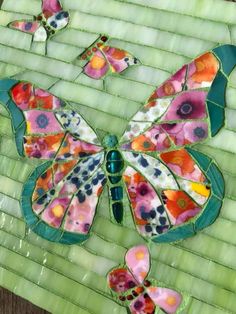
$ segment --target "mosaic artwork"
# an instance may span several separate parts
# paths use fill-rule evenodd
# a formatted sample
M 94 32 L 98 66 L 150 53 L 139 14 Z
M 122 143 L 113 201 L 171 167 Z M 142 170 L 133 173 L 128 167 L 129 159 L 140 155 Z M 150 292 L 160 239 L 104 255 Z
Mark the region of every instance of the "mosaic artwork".
M 225 45 L 216 48 L 200 56 L 190 63 L 184 66 L 155 90 L 141 109 L 134 115 L 122 137 L 118 138 L 115 134 L 108 134 L 101 139 L 83 117 L 66 102 L 30 83 L 7 79 L 0 80 L 1 100 L 10 113 L 17 147 L 19 155 L 45 161 L 37 167 L 25 184 L 22 192 L 21 205 L 28 226 L 37 234 L 51 241 L 69 244 L 82 242 L 87 239 L 96 213 L 96 209 L 105 186 L 109 189 L 111 220 L 122 225 L 124 214 L 123 198 L 127 194 L 130 204 L 130 208 L 137 231 L 143 238 L 157 242 L 174 242 L 190 236 L 214 222 L 218 215 L 224 195 L 224 180 L 215 162 L 207 156 L 193 149 L 193 145 L 217 134 L 224 123 L 225 91 L 229 75 L 235 64 L 235 46 Z

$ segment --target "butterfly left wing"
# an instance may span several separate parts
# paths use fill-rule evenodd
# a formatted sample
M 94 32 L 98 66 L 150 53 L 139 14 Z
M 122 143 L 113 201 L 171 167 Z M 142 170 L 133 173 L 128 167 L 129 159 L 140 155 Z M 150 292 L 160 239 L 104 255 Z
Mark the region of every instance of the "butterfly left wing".
M 16 29 L 26 33 L 28 33 L 33 35 L 33 41 L 38 42 L 45 42 L 47 39 L 47 33 L 44 27 L 42 26 L 40 21 L 36 21 L 36 20 L 29 21 L 19 20 L 20 21 L 15 21 L 11 22 L 8 26 L 13 29 Z
M 78 113 L 70 109 L 68 104 L 48 92 L 36 87 L 30 83 L 6 79 L 0 81 L 0 100 L 10 113 L 18 151 L 21 156 L 43 160 L 48 160 L 36 168 L 24 185 L 21 202 L 24 215 L 28 226 L 39 235 L 51 241 L 63 243 L 70 243 L 82 242 L 87 238 L 95 213 L 98 201 L 106 181 L 105 174 L 101 167 L 104 157 L 101 146 L 95 145 L 98 140 L 95 133 Z
M 136 65 L 140 63 L 137 58 L 128 52 L 124 50 L 118 48 L 112 47 L 106 44 L 105 44 L 109 39 L 105 36 L 101 36 L 95 43 L 82 54 L 81 59 L 86 60 L 87 58 L 88 62 L 84 67 L 84 73 L 90 77 L 94 79 L 99 79 L 103 78 L 110 73 L 120 73 L 127 69 L 129 66 Z

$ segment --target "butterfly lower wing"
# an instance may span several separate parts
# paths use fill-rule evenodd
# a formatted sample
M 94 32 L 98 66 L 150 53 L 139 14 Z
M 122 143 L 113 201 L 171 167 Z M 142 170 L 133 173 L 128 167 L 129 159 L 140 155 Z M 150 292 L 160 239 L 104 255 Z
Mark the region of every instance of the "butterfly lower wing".
M 227 86 L 228 79 L 225 75 L 229 75 L 236 63 L 236 50 L 235 46 L 229 45 L 222 45 L 202 55 L 183 67 L 154 91 L 142 108 L 134 115 L 127 128 L 121 140 L 122 143 L 127 142 L 126 147 L 141 151 L 162 151 L 194 144 L 202 141 L 209 137 L 214 136 L 220 129 L 224 123 L 225 91 Z M 227 54 L 231 56 L 228 60 L 225 56 Z
M 103 46 L 102 45 L 101 50 L 107 59 L 111 68 L 112 73 L 120 73 L 127 69 L 129 66 L 136 65 L 139 63 L 138 59 L 128 52 L 122 49 L 117 48 L 109 46 Z
M 183 299 L 181 294 L 173 290 L 165 288 L 157 287 L 149 287 L 148 289 L 147 287 L 147 292 L 150 298 L 155 304 L 156 305 L 163 310 L 168 314 L 172 314 L 176 313 L 181 304 Z
M 39 235 L 51 241 L 70 244 L 82 242 L 88 238 L 89 231 L 91 227 L 99 199 L 106 181 L 105 174 L 101 167 L 104 158 L 103 153 L 99 153 L 92 156 L 85 157 L 78 160 L 59 162 L 48 162 L 36 168 L 36 169 L 24 185 L 21 202 L 24 215 L 27 223 L 32 230 Z
M 143 293 L 137 297 L 134 301 L 132 301 L 129 307 L 131 314 L 154 314 L 156 309 L 156 306 L 152 299 L 146 294 Z
M 166 232 L 170 229 L 171 223 L 164 208 L 163 204 L 160 197 L 156 191 L 153 187 L 143 175 L 138 171 L 129 165 L 125 170 L 123 176 L 127 189 L 133 214 L 135 224 L 139 233 L 144 237 L 149 239 L 158 235 Z
M 213 174 L 217 173 L 218 169 L 212 160 L 199 153 L 198 160 L 189 152 L 184 149 L 161 154 L 159 159 L 153 157 L 145 154 L 140 154 L 132 152 L 123 152 L 125 160 L 131 165 L 125 169 L 123 177 L 126 184 L 136 226 L 141 234 L 145 237 L 150 238 L 156 242 L 166 242 L 175 241 L 193 235 L 196 231 L 209 225 L 217 216 L 222 203 L 223 193 L 220 194 L 219 189 Z M 214 211 L 212 211 L 213 204 L 217 205 Z M 225 186 L 221 180 L 220 186 Z M 202 160 L 206 163 L 201 165 Z M 204 224 L 204 216 L 206 220 Z M 209 169 L 207 167 L 211 165 Z

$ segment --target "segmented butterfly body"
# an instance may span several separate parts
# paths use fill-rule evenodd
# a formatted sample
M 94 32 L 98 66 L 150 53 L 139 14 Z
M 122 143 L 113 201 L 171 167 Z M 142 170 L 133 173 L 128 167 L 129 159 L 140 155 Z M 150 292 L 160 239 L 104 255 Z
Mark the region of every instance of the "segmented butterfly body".
M 116 148 L 118 144 L 118 138 L 114 135 L 109 135 L 104 138 L 103 142 L 104 146 L 108 149 L 106 153 L 106 170 L 108 174 L 108 181 L 111 199 L 112 200 L 111 205 L 111 209 L 116 222 L 121 223 L 123 219 L 123 211 L 124 209 L 122 199 L 123 201 L 123 193 L 124 195 L 123 187 L 121 184 L 122 176 L 125 164 L 121 152 Z
M 59 0 L 42 0 L 42 12 L 32 20 L 28 20 L 24 21 L 25 20 L 14 21 L 9 24 L 9 28 L 17 29 L 23 32 L 29 33 L 33 35 L 33 41 L 38 42 L 44 42 L 59 31 L 66 27 L 69 22 L 69 13 L 63 10 Z
M 10 113 L 18 152 L 22 156 L 47 161 L 37 167 L 24 185 L 21 202 L 22 210 L 28 226 L 37 234 L 51 241 L 70 244 L 82 242 L 88 238 L 100 198 L 106 184 L 109 190 L 110 208 L 117 223 L 123 223 L 126 195 L 137 231 L 146 239 L 156 242 L 173 242 L 191 236 L 214 222 L 218 215 L 224 196 L 224 180 L 215 162 L 209 157 L 195 150 L 191 146 L 215 135 L 224 124 L 225 94 L 229 76 L 236 63 L 236 46 L 224 45 L 204 54 L 182 68 L 155 90 L 144 106 L 134 115 L 120 140 L 114 135 L 107 135 L 101 142 L 97 135 L 80 114 L 63 101 L 46 91 L 36 87 L 30 83 L 7 79 L 0 80 L 0 100 Z

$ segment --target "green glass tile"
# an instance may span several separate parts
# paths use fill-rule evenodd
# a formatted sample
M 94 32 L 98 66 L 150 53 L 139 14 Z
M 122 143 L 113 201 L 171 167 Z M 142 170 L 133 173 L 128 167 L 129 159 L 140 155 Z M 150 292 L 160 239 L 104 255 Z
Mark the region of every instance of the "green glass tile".
M 211 86 L 211 88 L 207 96 L 207 100 L 208 100 L 217 104 L 222 107 L 225 107 L 225 96 L 227 84 L 228 82 L 225 76 L 223 75 L 221 71 L 218 71 L 218 72 Z
M 7 91 L 1 91 L 0 94 L 0 101 L 3 105 L 7 106 L 6 105 L 10 99 L 10 97 Z
M 211 159 L 206 155 L 195 150 L 191 148 L 186 148 L 186 149 L 190 154 L 197 162 L 200 166 L 202 170 L 206 171 L 208 168 L 211 162 Z
M 15 131 L 16 131 L 25 120 L 25 119 L 22 112 L 16 105 L 13 101 L 10 100 L 7 104 L 7 106 L 11 114 L 12 122 L 13 127 Z
M 39 175 L 43 173 L 44 171 L 50 167 L 51 163 L 52 162 L 47 162 L 37 167 L 26 182 L 24 186 L 23 187 L 21 199 L 21 206 L 27 225 L 32 226 L 36 225 L 37 222 L 38 224 L 39 219 L 32 209 L 32 196 L 35 186 L 37 178 L 38 180 Z M 35 231 L 43 229 L 41 228 L 35 230 Z
M 58 229 L 51 227 L 42 221 L 41 221 L 33 227 L 31 227 L 33 231 L 37 233 L 40 236 L 48 240 L 49 241 L 55 242 L 59 242 L 62 236 L 63 231 L 60 229 Z
M 211 196 L 204 211 L 200 217 L 196 220 L 194 225 L 195 229 L 196 232 L 210 225 L 215 221 L 219 214 L 221 206 L 222 206 L 222 202 L 214 196 Z
M 76 234 L 68 232 L 63 232 L 62 236 L 59 242 L 60 243 L 69 245 L 79 243 L 81 243 L 88 239 L 89 237 L 88 235 L 78 234 Z
M 220 46 L 214 49 L 213 50 L 214 54 L 220 59 L 222 65 L 223 71 L 227 76 L 231 73 L 236 64 L 236 46 L 230 45 L 222 45 L 224 46 Z
M 212 163 L 209 168 L 207 172 L 207 177 L 209 178 L 211 185 L 212 193 L 217 196 L 221 199 L 223 198 L 225 190 L 225 186 L 224 179 L 222 174 L 218 168 L 214 163 Z
M 211 131 L 212 136 L 215 136 L 222 127 L 224 125 L 225 113 L 224 109 L 220 107 L 209 101 L 207 101 L 207 106 L 209 114 L 210 119 Z
M 7 91 L 17 83 L 19 81 L 12 79 L 0 79 L 0 90 L 3 91 Z
M 168 232 L 158 236 L 159 237 L 153 238 L 152 237 L 152 241 L 156 243 L 164 243 L 175 242 L 193 236 L 195 232 L 194 231 L 194 225 L 191 223 L 190 223 L 180 227 L 175 227 L 174 229 L 170 229 Z

